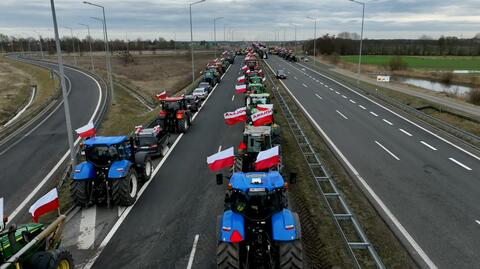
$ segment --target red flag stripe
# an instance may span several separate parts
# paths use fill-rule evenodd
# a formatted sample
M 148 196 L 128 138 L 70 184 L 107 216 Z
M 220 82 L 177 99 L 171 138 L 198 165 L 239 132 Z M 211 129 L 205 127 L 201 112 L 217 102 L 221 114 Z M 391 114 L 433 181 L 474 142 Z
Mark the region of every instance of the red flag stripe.
M 59 208 L 59 202 L 58 198 L 55 199 L 43 205 L 38 208 L 32 213 L 32 217 L 34 221 L 34 222 L 38 222 L 38 218 L 43 215 L 47 213 L 51 212 Z
M 255 170 L 258 171 L 267 169 L 275 166 L 279 164 L 280 162 L 280 157 L 277 155 L 255 163 Z
M 210 170 L 214 172 L 222 169 L 226 167 L 230 167 L 234 165 L 234 156 L 233 156 L 222 159 L 217 160 L 212 163 L 208 164 Z

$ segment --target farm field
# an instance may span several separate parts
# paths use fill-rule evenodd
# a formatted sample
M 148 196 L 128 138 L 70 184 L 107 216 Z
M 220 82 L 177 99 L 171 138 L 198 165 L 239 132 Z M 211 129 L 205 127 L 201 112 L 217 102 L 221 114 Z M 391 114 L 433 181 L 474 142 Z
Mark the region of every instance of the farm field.
M 408 68 L 428 70 L 480 70 L 480 57 L 462 56 L 446 56 L 444 57 L 440 56 L 402 56 L 403 60 L 408 64 Z M 369 65 L 387 65 L 391 58 L 396 57 L 392 55 L 367 55 L 362 57 L 362 63 Z M 347 56 L 340 56 L 340 60 L 352 63 L 358 63 L 358 56 L 349 55 Z

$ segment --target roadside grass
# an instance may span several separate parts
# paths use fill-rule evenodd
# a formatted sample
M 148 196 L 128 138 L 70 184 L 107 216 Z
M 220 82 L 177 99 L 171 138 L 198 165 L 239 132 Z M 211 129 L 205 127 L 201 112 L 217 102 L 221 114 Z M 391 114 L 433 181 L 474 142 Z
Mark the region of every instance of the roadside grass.
M 447 56 L 443 57 L 439 56 L 401 56 L 404 62 L 406 62 L 409 68 L 429 70 L 480 70 L 480 57 L 463 56 Z M 372 65 L 387 66 L 392 58 L 397 56 L 391 55 L 366 55 L 362 57 L 362 63 L 368 65 Z M 348 56 L 340 56 L 340 60 L 352 63 L 358 63 L 358 55 L 350 55 Z
M 292 186 L 289 193 L 294 209 L 298 211 L 301 218 L 303 232 L 305 236 L 304 241 L 307 256 L 312 268 L 354 268 L 353 264 L 344 243 L 320 194 L 293 136 L 284 117 L 277 113 L 274 118 L 282 125 L 282 152 L 289 157 L 284 158 L 287 172 L 298 172 L 298 183 Z M 292 99 L 284 90 L 280 88 L 285 94 L 285 100 L 290 109 L 320 157 L 329 173 L 334 179 L 339 189 L 364 229 L 368 237 L 381 257 L 387 268 L 419 268 L 406 250 L 371 204 L 357 184 L 348 174 L 340 162 L 303 113 Z M 365 268 L 375 268 L 365 253 L 360 253 L 358 257 Z M 347 235 L 349 239 L 353 234 L 347 226 Z M 279 106 L 274 98 L 274 106 Z

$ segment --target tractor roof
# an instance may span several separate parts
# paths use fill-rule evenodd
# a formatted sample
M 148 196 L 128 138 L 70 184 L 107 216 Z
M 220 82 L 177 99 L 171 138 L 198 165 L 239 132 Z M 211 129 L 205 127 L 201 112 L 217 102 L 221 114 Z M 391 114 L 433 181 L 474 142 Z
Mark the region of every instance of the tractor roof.
M 161 100 L 161 101 L 168 102 L 176 102 L 184 99 L 184 96 L 179 96 L 181 97 L 169 97 L 162 99 Z
M 257 126 L 247 125 L 245 126 L 244 135 L 259 136 L 265 135 L 267 136 L 271 135 L 271 127 L 269 126 Z
M 249 94 L 248 96 L 252 98 L 266 98 L 270 97 L 270 94 L 268 93 L 263 93 L 259 94 Z
M 129 139 L 128 138 L 127 136 L 97 136 L 95 137 L 90 138 L 86 140 L 85 140 L 84 144 L 88 146 L 99 145 L 108 145 L 108 146 L 121 143 Z
M 248 191 L 265 189 L 270 191 L 274 189 L 284 187 L 284 181 L 280 173 L 276 171 L 266 173 L 264 172 L 252 172 L 246 173 L 238 172 L 233 174 L 230 180 L 230 183 L 234 189 L 237 189 L 245 192 Z

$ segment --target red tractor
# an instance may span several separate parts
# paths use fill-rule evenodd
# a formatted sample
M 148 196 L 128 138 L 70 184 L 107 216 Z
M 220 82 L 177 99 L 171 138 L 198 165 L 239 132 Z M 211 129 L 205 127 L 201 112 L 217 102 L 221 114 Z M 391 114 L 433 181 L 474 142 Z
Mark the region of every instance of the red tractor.
M 168 97 L 161 100 L 162 109 L 159 113 L 158 122 L 161 128 L 169 132 L 174 133 L 176 132 L 185 133 L 187 129 L 191 126 L 191 120 L 192 114 L 188 107 L 188 102 L 183 95 L 182 97 Z

